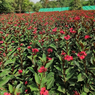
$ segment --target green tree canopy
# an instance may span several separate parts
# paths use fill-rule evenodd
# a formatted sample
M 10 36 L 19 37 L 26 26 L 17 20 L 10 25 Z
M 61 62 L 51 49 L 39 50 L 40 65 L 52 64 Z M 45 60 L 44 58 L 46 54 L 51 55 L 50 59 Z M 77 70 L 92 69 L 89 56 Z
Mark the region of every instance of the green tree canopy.
M 80 1 L 81 0 L 72 0 L 69 6 L 70 6 L 70 10 L 81 10 L 82 9 L 82 5 Z

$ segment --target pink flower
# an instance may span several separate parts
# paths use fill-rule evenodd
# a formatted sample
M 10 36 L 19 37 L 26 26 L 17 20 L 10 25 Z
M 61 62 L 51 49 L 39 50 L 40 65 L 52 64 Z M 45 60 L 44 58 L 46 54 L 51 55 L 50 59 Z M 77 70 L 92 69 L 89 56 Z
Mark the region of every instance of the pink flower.
M 16 49 L 20 51 L 22 49 L 20 47 Z
M 72 53 L 76 53 L 73 49 Z
M 28 89 L 26 89 L 25 91 L 27 94 L 28 90 Z
M 0 44 L 3 44 L 3 41 L 0 41 Z
M 48 89 L 47 91 L 45 87 L 43 87 L 42 89 L 41 87 L 40 95 L 49 95 Z
M 0 34 L 3 34 L 2 30 L 1 32 L 0 30 Z
M 16 26 L 17 26 L 17 24 L 13 25 Z
M 33 27 L 31 26 L 28 28 L 27 29 L 29 30 Z
M 54 51 L 50 48 L 48 48 L 47 51 L 48 53 L 52 53 Z
M 73 19 L 78 20 L 80 20 L 80 18 L 81 17 L 77 16 Z
M 6 55 L 7 54 L 3 53 L 3 56 L 6 57 Z
M 66 54 L 63 50 L 61 54 L 61 55 L 65 55 Z
M 64 36 L 65 41 L 66 40 L 69 40 L 70 38 L 70 36 L 68 35 L 66 36 Z
M 29 49 L 31 49 L 31 46 L 26 47 Z
M 47 67 L 46 69 L 43 65 L 42 67 L 39 67 L 41 68 L 37 71 L 40 73 L 46 72 L 47 71 Z
M 10 93 L 6 92 L 5 91 L 4 95 L 12 95 Z
M 44 90 L 46 91 L 42 94 L 45 95 L 49 95 L 49 94 L 48 90 Z
M 65 27 L 68 27 L 68 25 L 65 25 Z
M 35 54 L 40 51 L 36 48 L 35 48 L 31 50 L 33 51 L 32 52 Z
M 19 93 L 15 93 L 18 95 L 20 95 L 20 91 Z
M 13 44 L 15 41 L 12 41 Z
M 73 59 L 73 57 L 68 55 L 66 55 L 64 59 L 68 61 L 74 60 Z
M 43 92 L 47 89 L 44 87 L 40 89 L 42 90 L 41 91 Z
M 76 33 L 75 29 L 74 31 L 73 29 L 74 28 L 70 28 L 70 33 Z
M 28 23 L 25 23 L 25 25 L 28 25 Z
M 32 44 L 32 42 L 28 43 L 31 44 Z
M 56 26 L 54 29 L 51 30 L 54 32 L 58 31 L 57 30 Z
M 25 81 L 25 85 L 29 84 L 27 83 L 29 82 Z
M 52 60 L 52 58 L 48 57 L 47 56 L 47 60 Z
M 62 34 L 64 34 L 66 33 L 62 30 L 60 30 L 61 35 Z
M 10 35 L 11 34 L 6 34 L 6 37 Z
M 20 75 L 23 71 L 24 70 L 18 70 L 18 72 Z
M 2 62 L 0 62 L 0 65 L 2 65 Z
M 12 51 L 12 49 L 8 50 L 11 51 Z
M 23 46 L 23 43 L 21 43 L 20 46 Z
M 80 95 L 77 91 L 73 91 L 74 93 L 74 95 Z
M 88 55 L 84 52 L 86 51 L 82 51 L 78 53 L 77 56 L 82 60 Z
M 86 36 L 83 38 L 87 39 L 92 38 L 88 35 L 84 35 Z

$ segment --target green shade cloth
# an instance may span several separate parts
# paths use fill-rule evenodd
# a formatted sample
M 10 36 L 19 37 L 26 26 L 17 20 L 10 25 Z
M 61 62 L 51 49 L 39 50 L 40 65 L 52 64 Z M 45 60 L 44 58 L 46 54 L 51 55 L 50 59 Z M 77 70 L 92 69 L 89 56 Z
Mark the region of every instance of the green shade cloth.
M 47 12 L 60 11 L 64 11 L 69 10 L 69 7 L 60 7 L 58 8 L 42 8 L 38 11 L 41 12 Z M 83 6 L 83 8 L 82 6 L 83 10 L 95 10 L 95 6 Z

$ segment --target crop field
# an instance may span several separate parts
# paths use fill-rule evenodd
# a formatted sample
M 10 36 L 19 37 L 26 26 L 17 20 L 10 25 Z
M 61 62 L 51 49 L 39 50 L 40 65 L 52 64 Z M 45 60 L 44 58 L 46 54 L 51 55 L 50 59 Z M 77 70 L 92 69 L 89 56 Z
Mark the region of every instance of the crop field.
M 73 11 L 55 12 L 41 12 L 29 14 L 21 13 L 23 14 L 18 14 L 14 13 L 10 14 L 1 14 L 0 17 L 0 95 L 95 95 L 95 11 L 86 11 L 81 10 L 77 11 Z

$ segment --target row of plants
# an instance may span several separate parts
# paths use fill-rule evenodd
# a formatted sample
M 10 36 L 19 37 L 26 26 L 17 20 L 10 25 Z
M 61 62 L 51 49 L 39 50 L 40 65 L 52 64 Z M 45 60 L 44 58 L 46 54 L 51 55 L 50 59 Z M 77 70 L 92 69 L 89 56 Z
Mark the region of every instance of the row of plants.
M 0 95 L 95 95 L 95 11 L 86 11 L 80 10 L 82 11 L 75 11 L 53 12 L 42 12 L 30 14 L 9 14 L 5 15 L 5 14 L 0 15 Z

